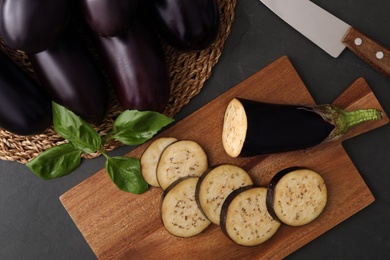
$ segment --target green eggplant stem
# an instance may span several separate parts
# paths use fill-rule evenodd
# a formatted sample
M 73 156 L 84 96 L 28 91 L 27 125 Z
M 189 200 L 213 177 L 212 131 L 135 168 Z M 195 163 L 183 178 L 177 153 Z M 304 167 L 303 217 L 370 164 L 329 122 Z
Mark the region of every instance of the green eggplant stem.
M 325 141 L 332 141 L 337 139 L 346 134 L 349 130 L 355 126 L 365 122 L 370 121 L 382 119 L 383 115 L 382 111 L 377 109 L 372 108 L 368 109 L 362 109 L 350 111 L 346 111 L 335 105 L 325 104 L 327 105 L 320 105 L 313 108 L 313 111 L 317 113 L 322 116 L 324 120 L 335 126 L 335 127 L 331 133 Z

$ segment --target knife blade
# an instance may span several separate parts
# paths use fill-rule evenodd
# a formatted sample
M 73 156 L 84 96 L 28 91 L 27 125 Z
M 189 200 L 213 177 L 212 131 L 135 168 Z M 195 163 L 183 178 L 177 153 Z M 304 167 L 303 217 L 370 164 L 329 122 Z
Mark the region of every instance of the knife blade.
M 308 0 L 259 0 L 266 6 L 286 22 L 325 51 L 333 57 L 337 58 L 345 48 L 348 48 L 365 62 L 388 78 L 390 78 L 390 51 L 352 26 L 346 23 L 328 12 L 312 2 Z

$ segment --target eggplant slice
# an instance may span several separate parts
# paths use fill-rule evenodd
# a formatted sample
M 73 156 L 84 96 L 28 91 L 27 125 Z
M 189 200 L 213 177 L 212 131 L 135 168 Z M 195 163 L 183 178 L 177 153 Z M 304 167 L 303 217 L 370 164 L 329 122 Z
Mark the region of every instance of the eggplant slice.
M 182 140 L 173 143 L 166 148 L 161 155 L 159 162 L 157 166 L 157 179 L 160 186 L 164 191 L 170 184 L 179 179 L 184 177 L 191 176 L 200 177 L 208 168 L 208 160 L 206 154 L 200 145 L 193 141 L 187 140 Z
M 195 190 L 199 177 L 187 177 L 178 180 L 172 184 L 164 191 L 161 206 L 161 216 L 164 227 L 173 235 L 180 237 L 191 237 L 197 235 L 206 229 L 211 223 L 202 213 L 197 204 L 195 198 Z
M 173 137 L 162 137 L 153 141 L 143 153 L 140 159 L 141 169 L 142 175 L 145 181 L 150 185 L 154 187 L 160 187 L 160 186 L 157 180 L 156 173 L 157 165 L 161 155 L 165 148 L 171 144 L 177 141 L 177 139 Z
M 268 188 L 267 201 L 267 206 L 269 211 L 274 217 L 279 219 L 284 224 L 292 226 L 301 226 L 309 223 L 318 217 L 323 211 L 327 202 L 327 189 L 323 178 L 316 172 L 310 169 L 294 167 L 283 170 L 277 173 L 271 181 Z
M 245 246 L 253 246 L 261 244 L 271 238 L 277 231 L 282 224 L 271 216 L 267 209 L 266 203 L 267 189 L 263 187 L 252 187 L 248 186 L 236 190 L 230 194 L 223 204 L 221 215 L 221 227 L 223 232 L 236 243 Z
M 253 185 L 253 182 L 249 174 L 244 170 L 236 165 L 224 164 L 215 167 L 209 171 L 206 171 L 201 177 L 198 183 L 196 191 L 196 199 L 200 208 L 208 219 L 213 223 L 219 225 L 220 223 L 220 216 L 222 205 L 228 195 L 235 190 L 245 186 Z

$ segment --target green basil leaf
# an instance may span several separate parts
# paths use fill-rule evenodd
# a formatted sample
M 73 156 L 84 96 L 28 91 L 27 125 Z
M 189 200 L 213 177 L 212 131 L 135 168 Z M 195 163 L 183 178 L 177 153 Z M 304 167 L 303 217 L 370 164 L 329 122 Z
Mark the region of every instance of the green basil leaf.
M 137 194 L 143 193 L 147 190 L 149 186 L 143 178 L 141 172 L 140 162 L 137 158 L 121 157 L 108 157 L 106 163 L 106 170 L 114 184 L 121 190 L 132 193 Z
M 80 165 L 81 159 L 81 151 L 76 148 L 76 147 L 69 143 L 66 143 L 50 148 L 43 152 L 25 165 L 35 174 L 43 179 L 48 180 L 53 179 L 67 175 L 76 169 Z
M 112 138 L 123 143 L 127 145 L 136 145 L 141 144 L 145 142 L 154 136 L 160 129 L 174 121 L 174 120 L 164 115 L 157 112 L 149 111 L 126 110 L 121 113 L 118 117 L 114 123 L 113 130 L 113 134 Z
M 86 153 L 90 154 L 95 152 L 100 149 L 101 143 L 101 138 L 98 132 L 90 125 L 81 118 L 71 111 L 60 105 L 54 102 L 53 103 L 53 122 L 54 128 L 58 134 L 59 134 L 64 138 L 70 141 L 76 147 L 80 150 Z

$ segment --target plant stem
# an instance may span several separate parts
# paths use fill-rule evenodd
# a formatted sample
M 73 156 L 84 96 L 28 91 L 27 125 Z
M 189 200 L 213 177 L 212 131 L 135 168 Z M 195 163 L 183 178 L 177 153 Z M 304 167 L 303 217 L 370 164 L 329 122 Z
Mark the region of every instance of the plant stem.
M 382 118 L 382 113 L 380 110 L 374 109 L 361 109 L 363 110 L 347 111 L 342 111 L 344 112 L 340 114 L 340 124 L 342 124 L 344 128 L 343 132 L 346 132 L 354 126 L 367 121 L 378 120 Z
M 99 151 L 107 160 L 109 157 L 105 152 L 102 147 L 101 149 L 100 147 Z
M 104 144 L 111 140 L 114 134 L 112 130 L 111 132 L 110 132 L 104 136 L 102 138 L 102 144 Z
M 368 121 L 377 120 L 381 119 L 383 116 L 382 111 L 375 109 L 362 109 L 351 111 L 346 111 L 334 105 L 320 105 L 313 108 L 313 111 L 321 115 L 326 121 L 335 126 L 334 130 L 332 132 L 325 141 L 330 141 L 335 140 L 346 134 L 349 130 L 355 126 Z

